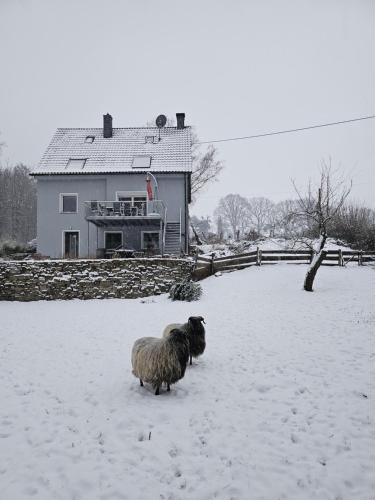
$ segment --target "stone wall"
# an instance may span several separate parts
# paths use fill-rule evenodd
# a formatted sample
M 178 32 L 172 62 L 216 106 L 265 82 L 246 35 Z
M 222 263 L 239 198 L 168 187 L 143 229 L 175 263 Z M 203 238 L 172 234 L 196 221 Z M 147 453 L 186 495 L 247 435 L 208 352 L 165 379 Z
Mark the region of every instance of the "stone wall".
M 186 259 L 149 258 L 138 259 L 83 260 L 7 261 L 0 261 L 0 300 L 34 301 L 38 300 L 112 298 L 131 298 L 144 297 L 168 292 L 171 286 L 175 282 L 191 276 L 193 263 Z

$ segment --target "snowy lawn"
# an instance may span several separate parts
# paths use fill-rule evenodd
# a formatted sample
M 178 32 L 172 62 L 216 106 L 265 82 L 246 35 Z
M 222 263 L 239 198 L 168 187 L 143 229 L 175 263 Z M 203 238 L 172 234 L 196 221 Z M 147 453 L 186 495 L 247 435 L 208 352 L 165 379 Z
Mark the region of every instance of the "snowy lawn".
M 375 271 L 370 268 L 320 268 L 314 294 L 301 291 L 306 266 L 281 264 L 244 270 L 203 281 L 204 297 L 196 303 L 172 303 L 164 296 L 140 300 L 70 301 L 22 303 L 0 303 L 0 499 L 20 500 L 32 497 L 43 500 L 59 499 L 146 500 L 163 499 L 334 500 L 375 499 Z M 150 387 L 141 388 L 131 373 L 130 352 L 135 338 L 152 335 L 159 336 L 167 323 L 185 321 L 189 315 L 203 315 L 207 324 L 207 348 L 205 354 L 188 368 L 184 379 L 156 397 Z

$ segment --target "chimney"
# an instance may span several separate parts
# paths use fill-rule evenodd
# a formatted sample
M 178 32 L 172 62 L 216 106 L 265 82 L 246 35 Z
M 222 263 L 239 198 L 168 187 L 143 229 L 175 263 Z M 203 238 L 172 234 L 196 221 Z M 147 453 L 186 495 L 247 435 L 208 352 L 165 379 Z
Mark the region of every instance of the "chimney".
M 107 113 L 106 115 L 103 115 L 103 136 L 104 138 L 108 138 L 112 137 L 113 134 L 112 129 L 112 117 L 111 115 Z
M 177 129 L 184 129 L 185 127 L 184 120 L 185 122 L 185 113 L 176 113 L 177 125 Z

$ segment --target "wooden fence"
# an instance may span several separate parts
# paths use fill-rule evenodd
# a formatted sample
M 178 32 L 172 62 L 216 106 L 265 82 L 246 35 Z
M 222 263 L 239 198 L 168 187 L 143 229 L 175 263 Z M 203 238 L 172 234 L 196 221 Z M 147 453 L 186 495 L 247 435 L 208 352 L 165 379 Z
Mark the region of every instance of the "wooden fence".
M 270 264 L 274 264 L 281 261 L 294 262 L 306 264 L 311 262 L 313 254 L 310 250 L 261 250 L 259 248 L 251 252 L 242 254 L 215 258 L 214 253 L 210 257 L 197 255 L 195 259 L 194 278 L 200 280 L 219 272 L 237 270 L 255 265 Z M 344 266 L 350 262 L 355 262 L 360 266 L 370 262 L 375 262 L 375 251 L 350 251 L 338 249 L 340 250 L 328 250 L 324 259 L 322 265 L 333 265 Z

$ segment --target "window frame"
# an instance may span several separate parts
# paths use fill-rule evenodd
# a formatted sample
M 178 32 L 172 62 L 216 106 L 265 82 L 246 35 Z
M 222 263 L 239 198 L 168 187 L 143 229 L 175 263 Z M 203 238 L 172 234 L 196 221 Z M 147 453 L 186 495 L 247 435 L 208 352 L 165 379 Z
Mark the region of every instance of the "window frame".
M 147 170 L 151 168 L 151 166 L 152 156 L 147 154 L 140 154 L 142 155 L 137 155 L 133 156 L 132 164 L 132 168 L 138 170 Z M 144 165 L 139 166 L 135 165 L 135 161 L 138 159 L 146 159 L 144 158 L 148 158 L 149 161 L 148 166 L 144 166 Z
M 78 193 L 59 193 L 59 213 L 62 214 L 77 214 L 78 212 Z M 64 211 L 63 208 L 63 200 L 64 196 L 75 196 L 76 200 L 76 210 L 74 211 Z
M 147 250 L 144 243 L 144 233 L 151 234 L 149 233 L 154 234 L 154 233 L 158 234 L 159 241 L 159 245 L 158 246 L 155 250 L 161 250 L 161 231 L 159 230 L 144 230 L 146 231 L 141 231 L 141 250 Z
M 123 231 L 119 231 L 105 230 L 103 234 L 104 234 L 104 240 L 103 245 L 106 251 L 107 250 L 115 250 L 112 248 L 107 248 L 106 245 L 106 235 L 109 234 L 121 234 L 121 247 L 122 247 L 124 242 L 124 238 Z
M 88 158 L 69 158 L 65 168 L 65 170 L 73 169 L 71 170 L 78 169 L 84 170 Z M 72 165 L 71 166 L 71 161 L 77 161 L 84 162 L 79 167 Z

